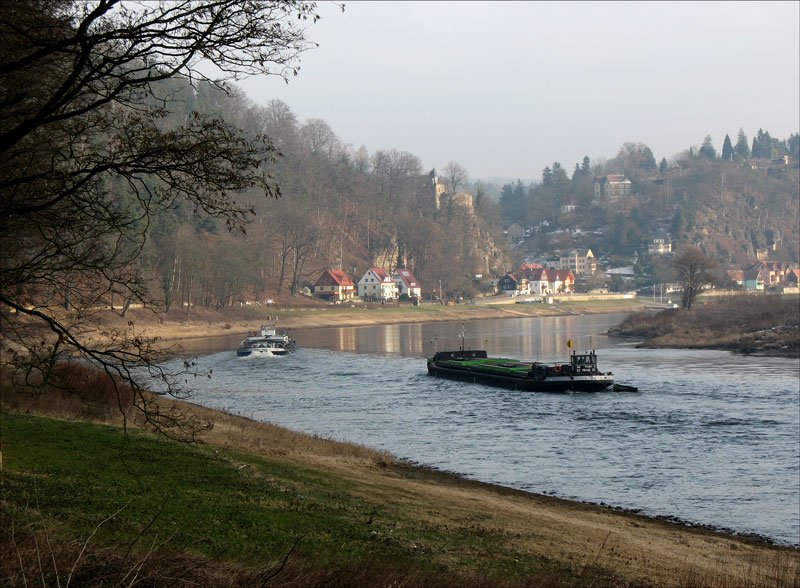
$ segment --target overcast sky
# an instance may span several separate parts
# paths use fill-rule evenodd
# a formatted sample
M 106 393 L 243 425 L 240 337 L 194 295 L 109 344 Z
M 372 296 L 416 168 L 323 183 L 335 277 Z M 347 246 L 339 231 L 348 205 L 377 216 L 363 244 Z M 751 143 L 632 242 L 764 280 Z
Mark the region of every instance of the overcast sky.
M 457 160 L 474 179 L 505 178 L 540 179 L 542 169 L 558 160 L 569 172 L 586 154 L 593 160 L 613 157 L 624 142 L 643 142 L 651 148 L 657 160 L 701 143 L 710 134 L 719 153 L 726 132 L 734 142 L 740 126 L 751 140 L 760 127 L 783 140 L 800 128 L 800 2 L 608 2 L 347 2 L 343 14 L 335 5 L 320 4 L 321 21 L 309 28 L 308 36 L 320 46 L 303 55 L 300 75 L 287 84 L 276 78 L 249 79 L 239 84 L 257 105 L 274 98 L 285 101 L 300 120 L 323 118 L 345 144 L 374 150 L 395 148 L 417 154 L 426 170 Z

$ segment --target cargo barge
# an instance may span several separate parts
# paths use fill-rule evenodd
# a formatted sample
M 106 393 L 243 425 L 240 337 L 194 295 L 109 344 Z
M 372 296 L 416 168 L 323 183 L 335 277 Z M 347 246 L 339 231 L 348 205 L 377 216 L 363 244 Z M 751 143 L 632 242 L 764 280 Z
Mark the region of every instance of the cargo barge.
M 596 353 L 593 351 L 581 353 L 573 352 L 569 357 L 569 363 L 555 363 L 527 362 L 514 359 L 488 357 L 486 350 L 468 350 L 460 349 L 456 351 L 439 351 L 427 359 L 428 374 L 432 376 L 503 387 L 523 391 L 550 392 L 598 392 L 610 388 L 615 389 L 613 373 L 609 372 L 605 373 L 598 370 Z M 635 387 L 619 386 L 619 390 L 635 391 Z

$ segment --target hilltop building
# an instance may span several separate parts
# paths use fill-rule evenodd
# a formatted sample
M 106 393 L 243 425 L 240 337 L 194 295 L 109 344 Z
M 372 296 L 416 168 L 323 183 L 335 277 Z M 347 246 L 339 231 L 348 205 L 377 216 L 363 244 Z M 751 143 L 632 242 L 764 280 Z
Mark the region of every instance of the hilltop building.
M 615 201 L 633 194 L 632 182 L 623 174 L 608 174 L 606 177 L 600 177 L 595 179 L 595 197 L 598 201 L 603 197 L 609 201 Z

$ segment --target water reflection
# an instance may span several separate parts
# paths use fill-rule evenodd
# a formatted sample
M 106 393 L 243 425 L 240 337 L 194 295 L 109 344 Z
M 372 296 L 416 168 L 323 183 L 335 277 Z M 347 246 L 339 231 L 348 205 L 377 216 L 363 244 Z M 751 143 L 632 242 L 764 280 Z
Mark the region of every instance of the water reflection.
M 465 348 L 485 348 L 493 355 L 512 356 L 520 359 L 548 361 L 569 355 L 567 341 L 572 338 L 576 349 L 601 349 L 608 346 L 606 330 L 624 320 L 625 314 L 547 317 L 527 317 L 450 322 L 417 323 L 374 326 L 324 328 L 295 331 L 299 347 L 318 348 L 359 353 L 396 354 L 406 356 L 425 356 L 433 353 L 435 349 L 457 349 L 461 343 L 461 331 L 463 323 Z

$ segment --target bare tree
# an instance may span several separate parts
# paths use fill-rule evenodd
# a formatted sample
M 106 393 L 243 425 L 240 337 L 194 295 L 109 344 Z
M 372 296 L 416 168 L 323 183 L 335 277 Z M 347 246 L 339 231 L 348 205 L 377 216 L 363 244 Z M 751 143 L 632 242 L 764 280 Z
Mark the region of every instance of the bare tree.
M 166 381 L 169 377 L 156 365 L 157 349 L 142 333 L 110 334 L 101 342 L 91 311 L 114 295 L 128 301 L 151 303 L 135 263 L 142 252 L 148 227 L 156 212 L 185 203 L 197 211 L 225 221 L 229 228 L 243 228 L 253 211 L 233 198 L 244 189 L 275 197 L 280 194 L 267 169 L 277 154 L 268 137 L 247 135 L 222 120 L 192 112 L 179 122 L 169 116 L 174 96 L 169 80 L 189 80 L 196 88 L 205 83 L 227 92 L 227 81 L 243 75 L 275 75 L 285 78 L 298 74 L 298 56 L 311 45 L 304 36 L 306 23 L 317 21 L 315 4 L 294 0 L 183 0 L 137 3 L 133 8 L 119 0 L 53 0 L 44 2 L 0 2 L 0 251 L 0 321 L 3 333 L 3 356 L 27 384 L 47 381 L 58 358 L 81 355 L 137 387 L 134 372 L 141 365 Z M 147 412 L 155 426 L 172 423 L 166 416 Z M 218 75 L 211 77 L 202 62 L 212 62 Z M 69 312 L 55 301 L 68 300 Z M 140 408 L 148 410 L 140 393 Z
M 300 128 L 300 135 L 303 146 L 313 155 L 324 155 L 331 159 L 342 150 L 341 142 L 328 123 L 321 119 L 308 119 Z
M 466 169 L 458 163 L 454 161 L 450 161 L 444 168 L 444 176 L 454 194 L 458 191 L 458 187 L 466 182 L 468 178 L 468 175 Z
M 689 310 L 697 296 L 705 285 L 713 284 L 718 281 L 719 267 L 717 260 L 706 255 L 698 246 L 687 246 L 674 258 L 672 266 L 677 280 L 682 286 L 682 307 Z
M 392 149 L 390 150 L 379 150 L 374 153 L 371 160 L 373 175 L 377 182 L 382 193 L 391 203 L 409 182 L 421 173 L 421 163 L 418 157 L 408 152 Z

